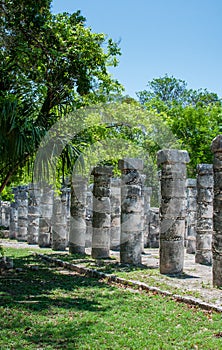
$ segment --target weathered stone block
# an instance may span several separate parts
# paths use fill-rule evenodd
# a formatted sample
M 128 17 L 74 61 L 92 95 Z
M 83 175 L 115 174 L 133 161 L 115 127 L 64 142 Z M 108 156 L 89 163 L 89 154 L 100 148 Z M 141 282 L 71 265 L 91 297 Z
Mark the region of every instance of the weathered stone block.
M 186 182 L 185 180 L 178 179 L 174 180 L 170 179 L 165 179 L 163 180 L 165 181 L 161 180 L 161 194 L 162 198 L 170 198 L 174 197 L 181 198 L 186 198 L 186 192 L 185 188 Z
M 165 199 L 165 198 L 161 200 L 161 208 L 160 213 L 166 218 L 175 218 L 177 217 L 184 218 L 186 214 L 186 199 L 177 198 L 173 197 L 174 198 L 169 198 Z
M 165 218 L 161 220 L 160 233 L 160 235 L 161 239 L 168 240 L 172 239 L 171 240 L 173 241 L 179 239 L 183 239 L 185 234 L 185 220 L 173 219 L 169 219 Z
M 140 185 L 123 185 L 121 189 L 121 194 L 122 198 L 138 198 L 142 196 L 142 190 Z
M 210 266 L 212 265 L 212 254 L 211 250 L 202 250 L 204 251 L 199 252 L 201 251 L 196 251 L 195 258 L 195 262 L 203 265 Z
M 120 259 L 121 263 L 126 264 L 132 264 L 137 265 L 141 264 L 141 255 L 142 251 L 141 246 L 142 236 L 142 232 L 130 232 L 132 233 L 122 231 L 121 233 L 120 246 Z
M 175 274 L 182 273 L 183 269 L 184 253 L 184 243 L 183 239 L 179 240 L 170 241 L 162 239 L 161 238 L 160 245 L 160 261 L 161 259 L 160 272 L 162 274 Z
M 143 170 L 143 161 L 142 159 L 134 158 L 125 158 L 118 161 L 118 166 L 120 170 L 124 170 L 127 169 L 141 171 Z
M 212 188 L 214 184 L 213 177 L 214 176 L 202 176 L 202 175 L 197 178 L 197 187 L 202 188 Z
M 122 212 L 121 215 L 121 231 L 124 232 L 130 232 L 128 233 L 135 232 L 142 232 L 143 230 L 143 222 L 141 219 L 141 214 L 127 213 Z
M 159 165 L 165 163 L 172 163 L 170 164 L 179 163 L 183 163 L 185 164 L 189 162 L 190 160 L 189 156 L 187 151 L 182 150 L 166 149 L 165 150 L 161 150 L 157 152 L 157 164 Z
M 218 135 L 218 136 L 214 138 L 211 145 L 211 149 L 212 153 L 221 152 L 222 152 L 222 135 Z

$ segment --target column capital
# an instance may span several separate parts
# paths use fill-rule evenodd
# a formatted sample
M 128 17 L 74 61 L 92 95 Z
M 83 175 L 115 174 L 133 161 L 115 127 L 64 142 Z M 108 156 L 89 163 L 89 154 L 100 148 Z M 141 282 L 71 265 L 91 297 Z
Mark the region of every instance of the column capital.
M 222 152 L 222 134 L 219 135 L 213 139 L 211 146 L 211 150 L 213 154 L 214 153 Z
M 165 149 L 157 152 L 157 164 L 159 165 L 165 163 L 171 164 L 178 163 L 185 163 L 183 164 L 189 163 L 190 160 L 188 152 L 184 150 L 170 149 Z
M 143 160 L 138 158 L 124 158 L 118 161 L 118 168 L 121 170 L 127 170 L 125 169 L 131 170 L 135 170 L 139 171 L 143 170 Z

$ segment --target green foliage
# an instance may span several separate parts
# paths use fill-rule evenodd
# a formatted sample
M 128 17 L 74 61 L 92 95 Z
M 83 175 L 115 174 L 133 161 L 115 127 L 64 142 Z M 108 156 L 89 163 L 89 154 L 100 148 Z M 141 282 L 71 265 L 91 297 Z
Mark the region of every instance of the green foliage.
M 211 141 L 222 131 L 222 105 L 217 95 L 209 92 L 205 89 L 193 90 L 188 90 L 186 82 L 166 75 L 162 78 L 155 79 L 148 83 L 149 90 L 139 92 L 138 96 L 145 109 L 151 112 L 154 111 L 161 115 L 179 143 L 181 148 L 186 149 L 189 153 L 191 161 L 188 166 L 189 176 L 195 176 L 197 163 L 212 163 L 212 154 L 210 150 Z
M 115 103 L 102 104 L 80 109 L 70 114 L 65 118 L 61 119 L 50 131 L 42 143 L 37 156 L 35 164 L 35 169 L 36 181 L 50 175 L 54 180 L 59 173 L 59 178 L 78 172 L 89 177 L 93 167 L 99 164 L 113 165 L 115 176 L 120 175 L 118 168 L 118 160 L 125 157 L 140 158 L 144 159 L 144 172 L 147 176 L 146 185 L 153 187 L 155 195 L 157 198 L 158 184 L 158 180 L 156 162 L 156 153 L 160 148 L 180 147 L 163 116 L 158 114 L 153 111 L 152 113 L 142 108 L 140 104 L 127 98 Z M 60 155 L 62 151 L 62 158 Z
M 171 108 L 176 105 L 184 107 L 192 105 L 193 106 L 206 106 L 212 103 L 220 102 L 220 101 L 216 93 L 208 92 L 207 89 L 201 89 L 195 90 L 187 88 L 187 84 L 184 80 L 178 79 L 172 76 L 170 77 L 166 74 L 164 77 L 156 78 L 151 81 L 147 83 L 148 89 L 138 92 L 137 95 L 141 104 L 151 106 L 158 109 L 159 105 L 161 111 L 164 107 Z
M 196 172 L 196 166 L 201 163 L 212 163 L 212 153 L 210 148 L 213 138 L 221 133 L 222 119 L 222 108 L 215 105 L 209 105 L 211 106 L 202 107 L 198 106 L 195 108 L 191 106 L 174 108 L 169 112 L 167 122 L 173 132 L 181 142 L 181 146 L 189 152 L 190 156 L 190 162 L 188 166 L 189 174 L 191 176 L 195 176 Z
M 117 57 L 121 54 L 118 45 L 101 33 L 93 33 L 90 28 L 85 27 L 85 18 L 78 12 L 71 14 L 65 13 L 56 15 L 52 15 L 50 11 L 51 0 L 42 0 L 32 3 L 28 0 L 17 1 L 13 0 L 5 0 L 1 5 L 1 51 L 0 55 L 1 61 L 1 82 L 0 105 L 1 114 L 0 125 L 0 153 L 1 157 L 0 168 L 0 180 L 2 184 L 0 192 L 18 169 L 23 167 L 29 159 L 31 165 L 36 150 L 42 138 L 58 118 L 83 105 L 98 101 L 104 101 L 108 99 L 108 94 L 118 92 L 122 89 L 119 83 L 111 78 L 107 70 L 107 66 L 116 66 L 118 62 Z

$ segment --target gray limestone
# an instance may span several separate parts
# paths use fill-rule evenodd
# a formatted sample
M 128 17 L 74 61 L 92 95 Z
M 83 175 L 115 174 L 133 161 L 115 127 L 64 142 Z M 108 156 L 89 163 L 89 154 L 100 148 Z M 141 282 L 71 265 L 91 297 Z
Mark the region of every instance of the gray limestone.
M 160 167 L 161 164 L 161 195 L 160 218 L 161 222 L 160 229 L 160 272 L 163 274 L 175 274 L 183 272 L 184 254 L 184 242 L 185 226 L 186 204 L 186 163 L 189 162 L 189 154 L 185 151 L 167 149 L 169 150 L 162 150 L 157 153 L 157 162 Z
M 222 287 L 222 135 L 218 135 L 212 142 L 211 149 L 214 154 L 213 164 L 214 182 L 214 196 L 213 205 L 214 209 L 213 216 L 213 236 L 212 241 L 213 277 L 213 285 L 216 287 Z
M 195 262 L 206 265 L 212 265 L 212 251 L 211 247 L 212 243 L 213 223 L 213 166 L 210 164 L 199 164 L 197 167 L 197 215 L 196 238 L 196 249 Z
M 67 245 L 67 216 L 66 207 L 63 203 L 61 199 L 61 196 L 55 196 L 54 199 L 53 206 L 52 227 L 52 243 L 51 241 L 52 249 L 55 250 L 59 251 L 63 251 L 66 249 Z M 65 213 L 64 210 L 64 206 L 65 208 Z
M 6 201 L 1 201 L 1 227 L 2 225 L 5 229 L 9 229 L 10 221 L 10 202 Z
M 71 188 L 69 187 L 65 184 L 64 183 L 61 189 L 61 200 L 62 210 L 62 214 L 66 219 L 65 225 L 66 233 L 65 240 L 66 238 L 66 247 L 67 247 L 69 243 L 70 225 L 70 215 L 71 197 Z
M 32 244 L 38 244 L 39 230 L 39 225 L 40 211 L 39 207 L 40 201 L 40 195 L 41 197 L 40 189 L 37 184 L 30 183 L 29 187 L 29 191 L 28 210 L 28 217 L 27 238 L 27 243 Z
M 85 247 L 87 248 L 91 248 L 92 246 L 92 230 L 93 232 L 92 225 L 93 205 L 93 195 L 91 190 L 89 188 L 86 195 L 86 234 Z
M 23 186 L 18 186 L 17 200 L 18 206 L 18 219 L 17 223 L 18 227 L 17 238 L 18 241 L 27 241 L 27 237 L 28 217 L 28 186 L 26 185 L 21 185 Z
M 196 223 L 197 215 L 197 181 L 198 180 L 189 178 L 188 180 L 187 178 L 187 207 L 186 228 L 186 238 L 185 236 L 186 241 L 185 246 L 186 246 L 186 250 L 188 254 L 195 254 L 196 252 L 196 227 L 197 221 Z
M 72 179 L 71 192 L 71 206 L 70 210 L 71 214 L 70 223 L 69 248 L 69 252 L 72 254 L 78 253 L 83 255 L 85 252 L 86 227 L 86 203 L 87 183 L 87 179 L 77 175 Z
M 150 203 L 152 192 L 152 188 L 150 187 L 146 187 L 145 185 L 144 190 L 144 246 L 145 248 L 150 247 L 149 243 L 150 237 L 149 233 L 150 219 Z
M 9 238 L 11 239 L 15 239 L 17 238 L 18 228 L 18 198 L 17 200 L 18 189 L 19 188 L 15 187 L 11 189 L 14 196 L 14 201 L 11 202 L 10 213 L 10 217 L 9 234 Z
M 149 220 L 149 232 L 147 246 L 150 248 L 159 248 L 160 232 L 160 221 L 159 208 L 155 207 L 151 207 L 150 209 Z
M 136 265 L 141 263 L 142 244 L 143 240 L 144 226 L 143 219 L 144 213 L 143 206 L 144 204 L 142 187 L 143 183 L 143 179 L 140 173 L 143 169 L 143 162 L 141 159 L 128 158 L 120 160 L 118 164 L 122 174 L 121 197 L 121 225 L 120 248 L 120 262 L 126 264 L 134 264 Z
M 51 230 L 52 223 L 51 223 L 53 212 L 53 208 L 54 192 L 51 185 L 43 184 L 42 183 L 41 193 L 40 204 L 40 208 L 39 229 L 39 236 L 38 241 L 39 247 L 43 248 L 46 247 L 51 247 L 51 234 L 52 228 Z
M 111 206 L 110 202 L 111 190 L 111 185 L 112 167 L 108 166 L 98 166 L 93 169 L 94 180 L 93 193 L 93 215 L 92 224 L 93 228 L 92 243 L 92 252 L 91 254 L 93 258 L 109 258 L 110 250 L 110 242 L 111 220 Z
M 120 231 L 121 223 L 120 225 L 121 207 L 121 179 L 117 178 L 112 178 L 111 181 L 111 199 L 110 197 L 111 203 L 111 232 L 110 245 L 110 249 L 115 250 L 119 250 L 120 248 Z

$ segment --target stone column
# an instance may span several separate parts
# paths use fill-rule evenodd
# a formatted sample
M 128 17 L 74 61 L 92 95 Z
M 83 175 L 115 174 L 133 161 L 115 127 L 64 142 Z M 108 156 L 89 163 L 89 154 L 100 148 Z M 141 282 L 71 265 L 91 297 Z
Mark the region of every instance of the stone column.
M 197 200 L 197 181 L 198 180 L 189 178 L 188 180 L 187 178 L 187 208 L 186 229 L 186 245 L 185 243 L 186 248 L 186 252 L 189 254 L 195 254 L 196 252 L 196 230 Z
M 121 179 L 117 178 L 112 178 L 111 181 L 111 195 L 110 199 L 111 203 L 111 230 L 110 249 L 113 250 L 119 250 L 120 248 L 120 229 L 121 203 Z
M 167 150 L 162 150 L 157 153 L 157 163 L 162 166 L 161 177 L 161 196 L 160 217 L 161 221 L 160 234 L 160 272 L 163 274 L 174 274 L 183 272 L 184 256 L 184 242 L 185 226 L 186 204 L 186 165 L 189 161 L 189 154 L 185 151 L 169 149 Z
M 64 214 L 64 206 L 62 203 L 61 197 L 57 195 L 54 199 L 53 206 L 52 228 L 52 249 L 54 250 L 63 251 L 66 249 L 67 245 L 67 215 L 66 211 Z
M 214 210 L 213 215 L 213 232 L 212 247 L 213 269 L 213 285 L 216 287 L 222 287 L 222 135 L 218 135 L 212 142 L 211 149 L 214 154 L 213 166 L 214 180 L 214 195 L 213 206 Z
M 111 207 L 110 202 L 111 188 L 110 190 L 111 185 L 112 167 L 108 166 L 98 166 L 94 168 L 92 175 L 94 175 L 93 198 L 93 217 L 92 224 L 93 228 L 92 245 L 92 254 L 91 252 L 93 258 L 108 258 L 110 250 L 110 238 L 111 216 Z
M 27 238 L 27 243 L 30 244 L 38 244 L 39 231 L 39 227 L 40 207 L 39 209 L 40 199 L 41 195 L 39 186 L 36 184 L 31 183 L 29 186 L 29 190 L 28 211 L 28 217 Z
M 195 262 L 200 264 L 207 265 L 212 265 L 212 251 L 211 247 L 212 243 L 213 221 L 213 166 L 210 164 L 199 164 L 197 167 L 197 215 L 196 238 L 196 249 Z
M 93 232 L 92 225 L 93 207 L 93 195 L 91 190 L 90 192 L 89 188 L 86 195 L 86 234 L 85 247 L 87 248 L 91 248 L 92 246 L 92 230 Z
M 52 188 L 52 186 L 44 184 L 43 185 L 41 190 L 40 209 L 39 230 L 39 236 L 38 241 L 39 247 L 43 248 L 50 247 L 51 245 L 51 223 L 53 212 L 53 208 L 54 192 Z
M 22 185 L 24 186 L 18 186 L 18 193 L 17 197 L 18 201 L 18 229 L 17 240 L 20 241 L 27 241 L 27 237 L 28 217 L 28 186 L 26 185 Z
M 87 179 L 80 176 L 75 176 L 72 182 L 71 189 L 71 210 L 70 229 L 69 246 L 69 250 L 70 254 L 76 254 L 74 253 L 85 254 L 86 219 L 86 201 L 87 183 Z
M 17 200 L 18 189 L 19 188 L 16 187 L 12 188 L 12 192 L 14 195 L 14 200 L 15 201 L 11 202 L 10 215 L 9 235 L 10 240 L 11 239 L 15 239 L 17 238 L 18 228 L 18 198 Z
M 2 209 L 2 226 L 6 229 L 8 230 L 9 229 L 10 221 L 10 202 L 8 201 L 4 201 L 1 203 Z
M 151 207 L 150 209 L 149 220 L 149 232 L 147 246 L 150 248 L 159 248 L 160 234 L 160 221 L 159 208 L 155 207 Z
M 144 246 L 145 248 L 149 247 L 148 242 L 149 238 L 149 229 L 150 211 L 150 201 L 152 193 L 152 188 L 150 187 L 146 187 L 145 185 L 144 190 Z
M 143 221 L 143 209 L 142 186 L 142 179 L 140 173 L 143 169 L 143 162 L 141 159 L 131 158 L 126 158 L 119 161 L 119 168 L 122 174 L 121 197 L 121 226 L 120 249 L 120 263 L 133 264 L 137 265 L 141 263 L 142 243 L 143 232 L 144 228 Z
M 11 239 L 15 239 L 17 234 L 17 217 L 18 219 L 16 203 L 15 202 L 11 202 L 10 207 L 10 217 L 9 234 L 9 238 Z
M 66 247 L 68 246 L 70 229 L 70 203 L 71 189 L 69 188 L 64 184 L 61 189 L 61 193 L 62 215 L 64 215 L 66 228 L 65 227 L 66 233 Z

